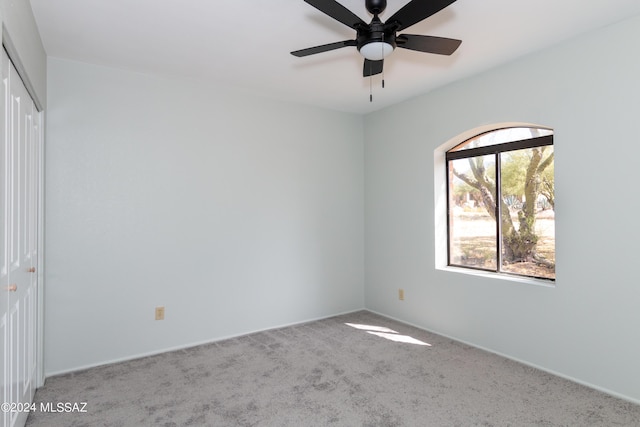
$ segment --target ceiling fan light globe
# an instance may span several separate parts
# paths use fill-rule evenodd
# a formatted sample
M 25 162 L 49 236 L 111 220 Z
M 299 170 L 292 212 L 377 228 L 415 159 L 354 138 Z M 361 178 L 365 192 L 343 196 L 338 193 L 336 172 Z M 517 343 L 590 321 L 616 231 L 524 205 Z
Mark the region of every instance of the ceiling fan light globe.
M 365 58 L 369 60 L 374 61 L 382 60 L 393 52 L 394 48 L 391 44 L 384 42 L 371 42 L 362 46 L 359 51 L 361 55 Z

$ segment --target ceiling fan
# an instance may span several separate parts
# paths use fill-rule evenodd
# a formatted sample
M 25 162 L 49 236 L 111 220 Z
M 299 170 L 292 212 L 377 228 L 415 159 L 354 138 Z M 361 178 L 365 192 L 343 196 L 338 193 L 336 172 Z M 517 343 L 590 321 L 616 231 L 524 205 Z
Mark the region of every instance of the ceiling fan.
M 303 57 L 349 46 L 355 46 L 364 58 L 363 76 L 366 77 L 382 73 L 384 58 L 391 54 L 396 47 L 434 54 L 451 55 L 462 44 L 460 40 L 431 36 L 396 33 L 433 15 L 457 0 L 412 0 L 394 14 L 384 24 L 378 16 L 386 9 L 387 0 L 365 0 L 366 8 L 373 16 L 372 22 L 368 24 L 335 0 L 303 0 L 332 18 L 356 30 L 357 34 L 355 40 L 347 40 L 308 48 L 291 52 L 295 57 Z

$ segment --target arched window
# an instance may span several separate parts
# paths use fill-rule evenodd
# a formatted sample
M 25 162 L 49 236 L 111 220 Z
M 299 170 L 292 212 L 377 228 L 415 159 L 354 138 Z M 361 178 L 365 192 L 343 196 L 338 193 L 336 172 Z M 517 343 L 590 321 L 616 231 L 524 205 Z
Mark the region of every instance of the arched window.
M 470 138 L 446 152 L 448 233 L 448 265 L 544 279 L 555 280 L 554 165 L 553 130 L 544 128 L 530 127 L 512 127 L 487 132 Z

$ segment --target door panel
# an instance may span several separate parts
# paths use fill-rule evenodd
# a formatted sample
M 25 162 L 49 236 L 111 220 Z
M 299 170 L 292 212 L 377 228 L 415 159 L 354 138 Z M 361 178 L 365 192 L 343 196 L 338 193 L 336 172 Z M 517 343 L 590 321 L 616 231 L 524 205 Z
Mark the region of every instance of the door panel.
M 9 321 L 8 317 L 9 311 L 9 257 L 8 253 L 9 243 L 9 168 L 9 139 L 5 137 L 6 125 L 9 121 L 8 86 L 8 63 L 3 55 L 2 62 L 2 81 L 1 90 L 2 114 L 0 118 L 0 234 L 1 241 L 0 252 L 0 341 L 2 347 L 0 354 L 0 378 L 2 382 L 0 386 L 0 402 L 10 402 L 9 391 L 11 381 L 8 373 L 9 357 Z M 8 426 L 10 414 L 6 412 L 0 412 L 2 426 Z
M 3 401 L 18 407 L 32 401 L 35 390 L 36 360 L 37 279 L 36 270 L 37 225 L 39 168 L 37 156 L 40 150 L 39 115 L 27 91 L 5 52 L 3 50 L 3 84 L 5 104 L 3 143 L 4 160 L 1 172 L 4 176 L 2 187 L 6 193 L 3 199 L 3 261 L 1 265 L 6 265 L 6 273 L 1 277 L 4 308 L 0 313 L 4 339 L 2 368 L 3 372 Z M 28 412 L 11 412 L 3 415 L 3 426 L 11 427 L 24 425 Z

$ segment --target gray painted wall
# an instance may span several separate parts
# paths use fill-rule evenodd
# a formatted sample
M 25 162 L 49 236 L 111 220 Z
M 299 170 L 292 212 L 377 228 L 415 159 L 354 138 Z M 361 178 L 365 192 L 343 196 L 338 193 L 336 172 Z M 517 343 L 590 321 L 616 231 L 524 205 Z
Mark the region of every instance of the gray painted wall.
M 528 363 L 640 402 L 640 342 L 637 338 L 637 328 L 640 323 L 640 288 L 637 276 L 637 245 L 640 235 L 637 219 L 640 204 L 634 185 L 637 168 L 637 124 L 640 111 L 640 52 L 629 43 L 640 38 L 640 17 L 601 30 L 365 117 L 365 240 L 365 303 L 367 308 Z M 501 122 L 528 122 L 555 128 L 557 284 L 553 287 L 467 275 L 436 268 L 436 227 L 442 218 L 442 206 L 434 203 L 434 150 L 470 129 Z M 405 288 L 405 302 L 398 301 L 398 288 Z
M 362 117 L 275 102 L 220 88 L 204 88 L 188 83 L 50 58 L 46 159 L 46 322 L 45 367 L 47 375 L 302 321 L 360 309 L 364 306 L 363 130 Z M 154 307 L 166 306 L 166 320 L 154 321 Z

